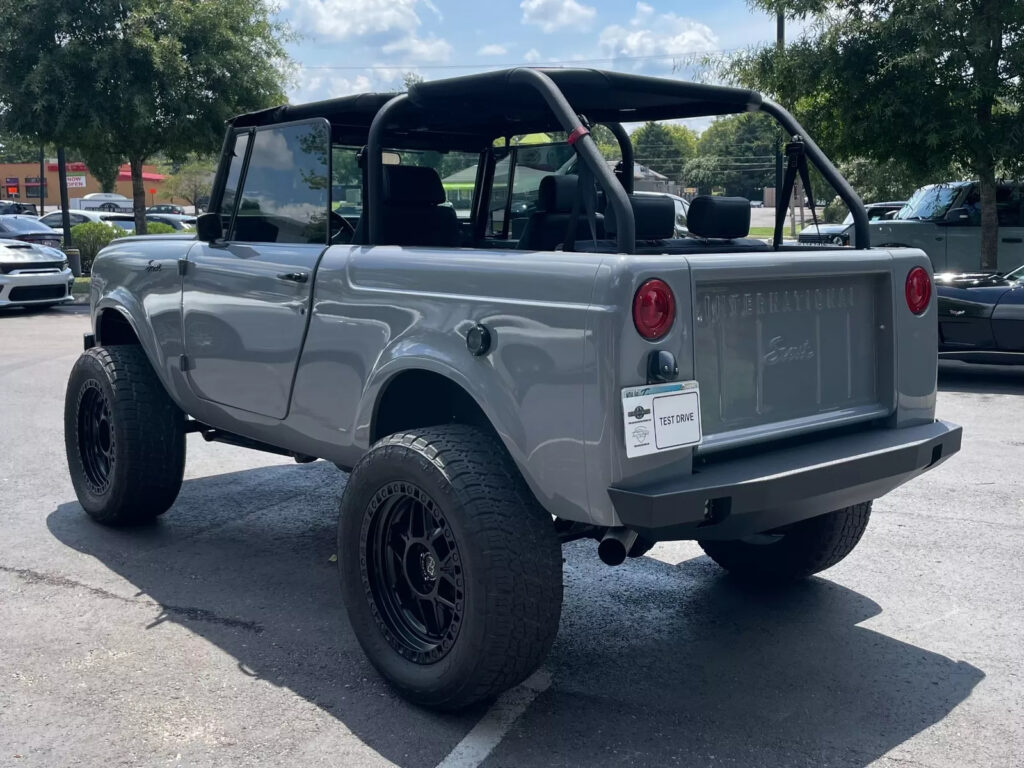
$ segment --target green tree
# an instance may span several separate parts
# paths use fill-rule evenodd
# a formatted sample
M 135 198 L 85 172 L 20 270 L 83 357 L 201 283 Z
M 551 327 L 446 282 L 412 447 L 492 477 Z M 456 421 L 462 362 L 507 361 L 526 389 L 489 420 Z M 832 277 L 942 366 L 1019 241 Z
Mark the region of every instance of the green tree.
M 981 193 L 981 268 L 995 269 L 998 241 L 996 177 L 1020 173 L 1024 158 L 1024 3 L 1005 0 L 946 0 L 940 3 L 905 0 L 749 0 L 753 6 L 774 11 L 780 6 L 790 18 L 813 18 L 812 34 L 779 52 L 772 46 L 739 57 L 731 71 L 742 83 L 770 93 L 792 110 L 829 153 L 841 161 L 861 157 L 883 166 L 894 163 L 906 170 L 909 178 L 947 179 L 951 167 L 958 167 L 978 179 Z
M 215 151 L 222 139 L 225 120 L 235 114 L 284 102 L 287 56 L 282 44 L 285 32 L 264 0 L 84 0 L 72 3 L 65 0 L 0 0 L 0 50 L 4 51 L 4 65 L 0 70 L 0 107 L 6 128 L 21 135 L 89 150 L 117 147 L 131 166 L 137 231 L 145 233 L 145 189 L 141 175 L 145 160 L 161 150 L 174 157 Z
M 774 161 L 778 138 L 778 126 L 772 118 L 762 113 L 745 113 L 716 119 L 702 134 L 698 143 L 698 156 L 703 160 L 713 158 L 714 162 L 686 166 L 684 173 L 685 181 L 692 186 L 705 187 L 724 187 L 727 195 L 761 199 L 763 187 L 774 185 Z
M 40 150 L 40 143 L 31 139 L 5 132 L 0 137 L 0 162 L 9 163 L 32 162 L 38 162 Z
M 687 127 L 673 124 L 649 121 L 631 134 L 636 162 L 648 167 L 678 182 L 683 178 L 683 169 L 687 162 L 697 154 L 697 134 Z
M 104 144 L 98 143 L 78 150 L 90 172 L 100 184 L 102 192 L 114 192 L 117 179 L 123 162 L 123 158 L 118 151 L 116 143 Z
M 173 198 L 181 198 L 193 206 L 198 207 L 198 201 L 210 194 L 216 170 L 216 161 L 211 157 L 199 157 L 193 158 L 178 166 L 174 172 L 167 176 L 162 190 Z

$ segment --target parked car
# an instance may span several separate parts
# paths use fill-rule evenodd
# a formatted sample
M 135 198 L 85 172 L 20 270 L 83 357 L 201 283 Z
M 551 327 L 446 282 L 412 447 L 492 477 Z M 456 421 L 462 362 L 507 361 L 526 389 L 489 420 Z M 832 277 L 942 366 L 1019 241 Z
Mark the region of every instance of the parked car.
M 558 631 L 563 596 L 562 543 L 590 537 L 609 566 L 643 554 L 658 541 L 694 539 L 720 567 L 753 584 L 800 580 L 832 566 L 851 552 L 869 523 L 872 500 L 938 465 L 960 449 L 961 428 L 935 419 L 937 323 L 929 262 L 922 250 L 868 251 L 866 216 L 852 189 L 812 141 L 801 148 L 853 211 L 863 248 L 815 252 L 748 237 L 751 209 L 745 198 L 697 197 L 687 211 L 688 238 L 675 237 L 676 208 L 666 197 L 633 194 L 633 174 L 616 177 L 578 115 L 614 125 L 621 157 L 633 154 L 623 122 L 717 116 L 759 109 L 790 135 L 807 135 L 791 114 L 754 91 L 595 70 L 519 68 L 416 83 L 407 95 L 363 94 L 245 114 L 229 121 L 210 212 L 198 219 L 197 234 L 118 238 L 100 252 L 92 267 L 91 330 L 65 390 L 65 446 L 71 480 L 84 511 L 102 524 L 149 522 L 172 507 L 183 482 L 187 433 L 308 461 L 322 458 L 350 471 L 341 501 L 336 548 L 342 595 L 353 633 L 375 667 L 406 697 L 433 708 L 456 709 L 489 699 L 527 678 L 544 659 Z M 496 143 L 512 127 L 525 133 L 566 132 L 552 154 L 576 153 L 580 175 L 547 172 L 519 243 L 490 228 L 492 210 L 512 197 L 494 185 Z M 439 168 L 456 150 L 476 155 L 479 171 L 467 222 L 448 204 Z M 355 226 L 332 209 L 331 161 L 354 168 L 361 152 L 366 206 Z M 510 155 L 509 180 L 536 155 L 532 149 Z M 384 149 L 401 152 L 401 164 L 384 164 Z M 570 237 L 582 217 L 587 239 Z
M 935 278 L 938 301 L 939 327 L 939 358 L 984 364 L 1024 364 L 1024 265 L 1017 269 L 1005 275 L 990 273 L 955 273 L 937 274 Z
M 37 216 L 38 212 L 35 204 L 12 200 L 0 200 L 0 215 L 18 214 L 22 215 Z
M 129 232 L 135 232 L 135 220 L 133 214 L 123 213 L 114 213 L 95 210 L 71 210 L 69 214 L 70 223 L 72 227 L 78 224 L 90 222 L 98 222 L 114 226 Z M 40 217 L 40 222 L 58 230 L 62 229 L 62 211 L 55 211 Z
M 0 238 L 19 240 L 59 249 L 62 243 L 62 234 L 35 217 L 14 214 L 12 215 L 0 216 Z
M 172 214 L 153 214 L 147 213 L 146 220 L 150 222 L 166 224 L 178 230 L 187 230 L 194 229 L 197 217 L 193 216 Z
M 159 204 L 148 207 L 146 211 L 147 214 L 165 214 L 186 215 L 185 209 L 180 206 L 171 204 Z
M 63 252 L 57 249 L 34 243 L 0 239 L 0 307 L 15 306 L 47 306 L 74 301 L 71 292 L 74 279 Z
M 825 244 L 846 246 L 850 245 L 853 228 L 853 214 L 849 212 L 842 222 L 837 224 L 811 224 L 805 227 L 798 235 L 798 242 L 805 244 Z M 907 201 L 890 201 L 864 204 L 870 221 L 880 221 L 889 219 L 905 205 Z
M 892 220 L 874 222 L 870 227 L 872 245 L 920 248 L 927 253 L 936 272 L 972 272 L 978 270 L 981 237 L 980 220 L 980 194 L 977 183 L 971 180 L 930 185 L 918 189 Z M 997 188 L 997 211 L 999 224 L 997 272 L 1008 272 L 1024 262 L 1024 186 L 1019 182 L 1000 183 Z

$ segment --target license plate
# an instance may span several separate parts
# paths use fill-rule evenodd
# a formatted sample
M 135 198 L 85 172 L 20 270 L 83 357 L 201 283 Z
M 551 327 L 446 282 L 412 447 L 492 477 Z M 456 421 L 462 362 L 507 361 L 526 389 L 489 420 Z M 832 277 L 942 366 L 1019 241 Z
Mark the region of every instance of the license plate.
M 624 388 L 621 393 L 623 406 L 624 434 L 627 457 L 631 458 L 700 444 L 702 438 L 700 416 L 700 402 L 698 381 L 688 381 L 665 384 Z

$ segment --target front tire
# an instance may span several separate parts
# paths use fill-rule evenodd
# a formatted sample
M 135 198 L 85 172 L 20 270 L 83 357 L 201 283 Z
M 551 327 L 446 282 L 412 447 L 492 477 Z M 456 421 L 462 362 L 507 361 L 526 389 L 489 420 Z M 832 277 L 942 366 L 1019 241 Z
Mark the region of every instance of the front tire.
M 64 423 L 66 452 L 70 475 L 79 501 L 87 513 L 98 522 L 110 525 L 127 525 L 149 521 L 166 511 L 174 503 L 181 486 L 185 461 L 185 416 L 170 399 L 141 348 L 136 345 L 89 348 L 76 362 L 70 375 L 66 394 Z
M 561 551 L 551 518 L 536 502 L 502 445 L 488 434 L 466 425 L 445 425 L 394 434 L 377 442 L 353 469 L 342 500 L 338 531 L 339 567 L 343 597 L 355 635 L 375 668 L 404 696 L 420 704 L 443 710 L 459 709 L 493 697 L 527 678 L 543 661 L 557 633 L 562 601 Z
M 859 542 L 869 521 L 872 503 L 869 501 L 805 520 L 775 531 L 738 540 L 717 541 L 703 540 L 697 542 L 708 556 L 738 579 L 754 583 L 783 583 L 805 578 L 831 567 L 847 556 Z

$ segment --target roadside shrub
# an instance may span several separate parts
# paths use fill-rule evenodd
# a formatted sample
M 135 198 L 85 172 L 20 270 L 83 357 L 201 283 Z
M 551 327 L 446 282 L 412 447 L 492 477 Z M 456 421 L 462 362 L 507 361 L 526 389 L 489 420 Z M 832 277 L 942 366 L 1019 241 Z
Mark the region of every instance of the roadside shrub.
M 81 254 L 82 270 L 83 274 L 90 274 L 93 261 L 100 250 L 115 239 L 128 234 L 120 228 L 98 222 L 88 222 L 72 226 L 71 231 L 73 246 L 78 248 Z
M 147 235 L 174 234 L 179 232 L 173 226 L 159 222 L 147 222 Z

